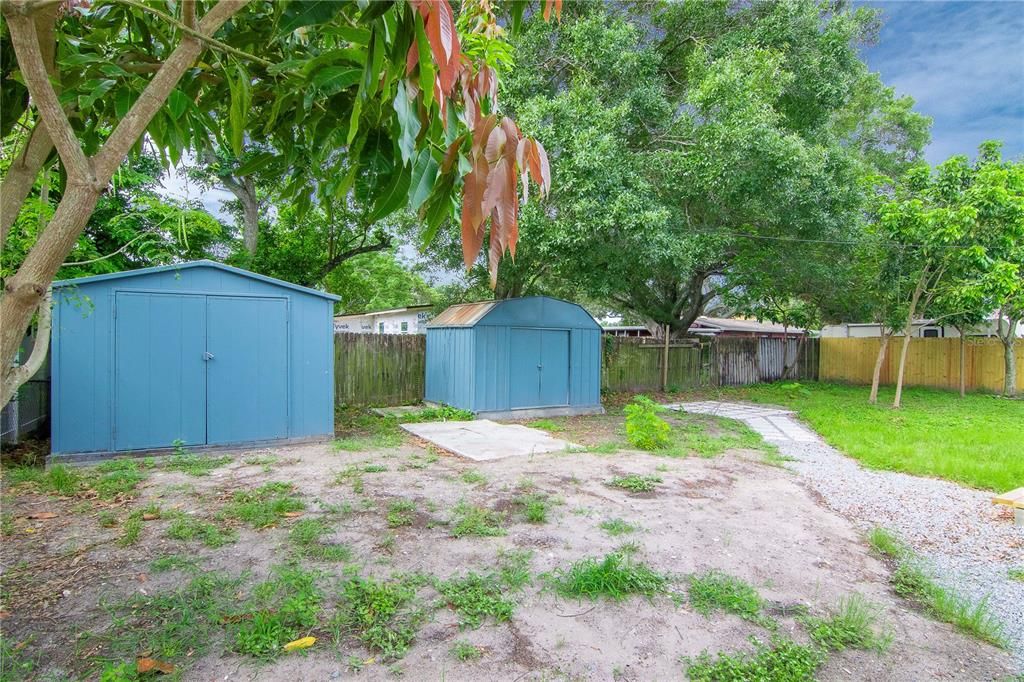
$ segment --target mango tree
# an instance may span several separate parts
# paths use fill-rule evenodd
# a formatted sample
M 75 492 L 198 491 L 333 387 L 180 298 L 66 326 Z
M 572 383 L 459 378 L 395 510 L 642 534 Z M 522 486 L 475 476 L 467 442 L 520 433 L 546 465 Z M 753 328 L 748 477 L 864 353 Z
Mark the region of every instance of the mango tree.
M 301 211 L 319 196 L 345 197 L 359 180 L 374 201 L 375 218 L 407 206 L 419 211 L 428 237 L 454 209 L 457 195 L 463 194 L 463 239 L 468 260 L 475 255 L 489 227 L 493 281 L 502 252 L 516 250 L 519 185 L 531 176 L 545 194 L 551 183 L 543 147 L 522 135 L 513 120 L 500 116 L 497 99 L 498 69 L 510 59 L 504 33 L 487 1 L 465 2 L 457 21 L 447 0 L 411 0 L 407 3 L 325 0 L 301 2 L 195 1 L 182 2 L 10 0 L 3 2 L 3 137 L 29 131 L 0 188 L 0 247 L 31 192 L 40 170 L 56 156 L 61 178 L 57 208 L 15 273 L 5 279 L 0 308 L 1 405 L 7 403 L 37 359 L 16 372 L 11 362 L 36 310 L 46 318 L 48 289 L 126 156 L 145 143 L 169 163 L 178 163 L 186 151 L 220 141 L 240 155 L 248 137 L 267 144 L 267 152 L 250 162 L 254 168 L 275 164 Z M 545 14 L 560 12 L 560 0 L 546 0 Z M 513 8 L 521 18 L 523 3 Z

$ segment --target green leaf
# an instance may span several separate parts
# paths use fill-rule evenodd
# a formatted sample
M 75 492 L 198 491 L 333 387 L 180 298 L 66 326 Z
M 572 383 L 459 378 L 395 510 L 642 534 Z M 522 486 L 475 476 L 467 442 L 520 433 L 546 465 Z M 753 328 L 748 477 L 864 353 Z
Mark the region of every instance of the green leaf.
M 417 114 L 415 101 L 409 99 L 404 81 L 400 80 L 397 85 L 397 90 L 393 105 L 397 115 L 400 131 L 398 143 L 404 165 L 410 163 L 416 155 L 416 139 L 420 131 L 421 125 Z
M 276 158 L 274 154 L 267 152 L 260 152 L 238 167 L 235 171 L 235 175 L 242 176 L 250 175 L 264 168 Z
M 383 15 L 394 6 L 394 0 L 376 0 L 370 3 L 368 7 L 362 11 L 360 18 L 365 24 Z
M 417 13 L 415 21 L 415 39 L 419 53 L 418 61 L 420 88 L 423 93 L 425 106 L 429 108 L 432 104 L 434 99 L 434 86 L 436 75 L 436 68 L 434 64 L 429 42 L 422 17 Z
M 118 90 L 115 96 L 115 102 L 114 106 L 115 114 L 118 118 L 122 118 L 127 114 L 131 107 L 134 100 L 134 94 L 129 88 L 125 87 Z
M 280 31 L 285 34 L 289 34 L 302 27 L 325 22 L 331 18 L 343 5 L 335 0 L 298 0 L 289 3 L 285 11 L 280 24 Z
M 236 78 L 227 77 L 231 98 L 229 111 L 230 139 L 232 148 L 236 156 L 241 156 L 244 140 L 244 135 L 250 102 L 249 77 L 241 65 L 236 65 Z
M 169 94 L 167 102 L 171 117 L 176 120 L 181 117 L 191 104 L 191 100 L 179 89 L 175 88 Z
M 350 148 L 359 130 L 360 119 L 363 105 L 362 88 L 357 94 L 353 103 L 353 107 L 351 112 L 346 143 Z
M 329 96 L 337 93 L 359 82 L 360 77 L 362 73 L 362 69 L 350 66 L 329 66 L 318 71 L 312 78 L 312 83 L 324 94 Z
M 436 180 L 438 168 L 438 163 L 433 157 L 429 149 L 425 149 L 420 152 L 413 167 L 411 182 L 409 192 L 409 208 L 414 211 L 419 209 L 430 194 Z
M 383 65 L 384 57 L 384 41 L 379 32 L 374 30 L 369 48 L 370 58 L 367 62 L 364 77 L 363 88 L 367 98 L 373 98 L 377 91 L 379 86 L 380 76 Z
M 369 218 L 371 222 L 379 220 L 407 205 L 411 174 L 407 166 L 398 166 L 388 184 L 375 203 Z

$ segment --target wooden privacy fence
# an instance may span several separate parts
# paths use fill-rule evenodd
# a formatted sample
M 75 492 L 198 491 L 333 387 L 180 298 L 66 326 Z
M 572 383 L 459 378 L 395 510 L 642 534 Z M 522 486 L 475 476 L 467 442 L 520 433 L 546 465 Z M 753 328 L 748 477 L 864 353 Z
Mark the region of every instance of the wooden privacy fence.
M 404 335 L 344 333 L 335 333 L 335 404 L 368 405 L 400 405 L 418 402 L 424 399 L 425 358 L 426 336 L 421 334 Z
M 911 386 L 923 386 L 959 390 L 959 338 L 914 338 L 910 344 L 905 369 L 904 384 Z M 880 338 L 826 338 L 821 338 L 820 377 L 821 381 L 840 381 L 859 384 L 870 384 L 880 344 Z M 1003 346 L 997 338 L 968 338 L 966 344 L 965 378 L 967 390 L 1001 391 L 1003 387 L 1004 367 Z M 895 337 L 890 340 L 880 376 L 880 384 L 895 384 L 903 337 Z M 1018 343 L 1016 349 L 1018 390 L 1024 390 L 1024 344 Z
M 425 336 L 337 333 L 335 337 L 335 399 L 337 404 L 366 405 L 398 405 L 418 402 L 424 398 Z M 717 338 L 674 343 L 669 347 L 667 387 L 683 389 L 714 385 L 737 385 L 780 379 L 783 367 L 783 343 L 781 339 Z M 640 339 L 603 336 L 602 391 L 656 391 L 661 389 L 664 345 Z M 818 350 L 817 339 L 807 339 L 799 349 L 796 340 L 786 342 L 786 365 L 796 363 L 790 376 L 795 380 L 817 379 Z

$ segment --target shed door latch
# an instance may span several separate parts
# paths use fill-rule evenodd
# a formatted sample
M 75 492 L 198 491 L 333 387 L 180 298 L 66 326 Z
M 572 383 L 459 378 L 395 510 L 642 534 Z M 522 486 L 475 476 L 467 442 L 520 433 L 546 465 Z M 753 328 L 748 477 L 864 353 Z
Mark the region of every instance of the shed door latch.
M 208 361 L 214 359 L 214 355 L 207 351 L 203 353 L 203 359 L 204 361 Z

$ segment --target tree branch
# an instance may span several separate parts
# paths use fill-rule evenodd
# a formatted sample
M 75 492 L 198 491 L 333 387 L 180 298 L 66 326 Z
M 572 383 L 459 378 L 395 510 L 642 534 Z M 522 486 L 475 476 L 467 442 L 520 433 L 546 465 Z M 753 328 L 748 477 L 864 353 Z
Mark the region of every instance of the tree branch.
M 110 0 L 118 3 L 128 5 L 159 17 L 191 37 L 201 40 L 210 46 L 247 60 L 255 62 L 267 67 L 274 66 L 273 62 L 235 48 L 206 34 L 201 30 L 196 30 L 188 21 L 189 14 L 191 14 L 191 23 L 195 22 L 195 0 L 184 0 L 182 7 L 183 14 L 186 18 L 185 22 L 179 21 L 172 16 L 136 0 Z
M 195 37 L 187 35 L 166 60 L 127 114 L 118 124 L 96 157 L 96 179 L 106 185 L 126 155 L 135 144 L 187 69 L 191 67 L 203 49 L 203 43 Z M 200 21 L 198 32 L 206 36 L 212 35 L 229 19 L 246 5 L 249 0 L 220 0 Z
M 45 162 L 53 149 L 53 144 L 45 126 L 41 122 L 37 122 L 25 142 L 20 153 L 10 166 L 0 186 L 0 248 L 4 245 L 11 229 Z
M 386 237 L 380 241 L 374 243 L 361 245 L 337 254 L 326 262 L 319 274 L 318 280 L 322 281 L 328 274 L 341 265 L 344 261 L 361 254 L 380 251 L 390 247 L 392 243 L 390 238 Z
M 38 308 L 38 324 L 35 342 L 29 357 L 24 363 L 16 367 L 10 368 L 4 377 L 0 389 L 0 407 L 5 406 L 13 397 L 18 388 L 38 372 L 44 363 L 48 355 L 52 317 L 52 289 L 48 288 L 44 294 Z
M 12 43 L 30 95 L 68 174 L 70 182 L 89 184 L 96 182 L 92 166 L 86 157 L 55 92 L 41 52 L 35 23 L 30 15 L 24 13 L 26 6 L 3 3 L 3 9 Z

